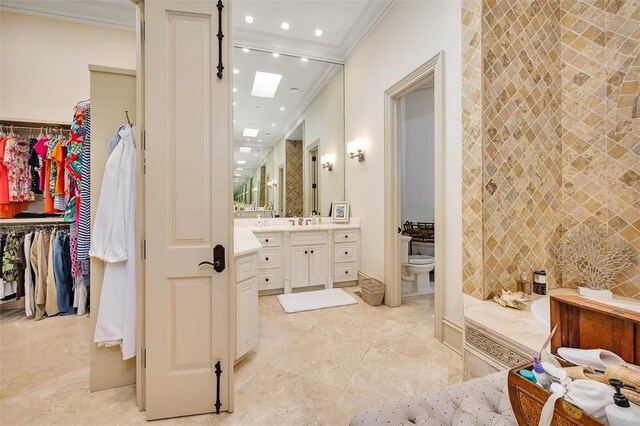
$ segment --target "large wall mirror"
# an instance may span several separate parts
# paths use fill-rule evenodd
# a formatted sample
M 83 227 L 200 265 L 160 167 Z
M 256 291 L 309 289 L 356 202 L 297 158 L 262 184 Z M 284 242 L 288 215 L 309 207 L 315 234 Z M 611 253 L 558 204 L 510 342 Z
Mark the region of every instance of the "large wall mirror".
M 343 65 L 237 47 L 234 53 L 234 197 L 236 217 L 288 217 L 309 216 L 315 213 L 328 216 L 332 201 L 344 200 L 345 189 L 344 170 L 345 165 L 344 126 L 344 78 Z

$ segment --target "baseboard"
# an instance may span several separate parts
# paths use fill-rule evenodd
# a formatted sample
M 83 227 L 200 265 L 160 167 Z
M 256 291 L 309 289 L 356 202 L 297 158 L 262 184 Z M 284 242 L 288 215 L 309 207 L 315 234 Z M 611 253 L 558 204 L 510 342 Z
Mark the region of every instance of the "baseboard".
M 376 278 L 370 276 L 361 272 L 358 272 L 358 281 L 362 280 L 363 279 L 370 279 L 378 282 L 379 283 L 384 284 L 384 282 Z
M 447 319 L 443 318 L 442 322 L 443 332 L 442 336 L 443 338 L 442 342 L 448 347 L 455 352 L 462 356 L 463 352 L 463 328 Z

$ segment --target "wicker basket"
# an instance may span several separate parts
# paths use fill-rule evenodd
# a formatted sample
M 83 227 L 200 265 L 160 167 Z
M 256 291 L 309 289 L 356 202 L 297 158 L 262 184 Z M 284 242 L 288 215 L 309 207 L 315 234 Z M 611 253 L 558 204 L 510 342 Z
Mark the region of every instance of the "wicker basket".
M 382 304 L 384 298 L 385 290 L 385 284 L 382 283 L 373 279 L 363 279 L 360 284 L 362 293 L 362 298 L 364 302 L 372 306 L 376 306 Z

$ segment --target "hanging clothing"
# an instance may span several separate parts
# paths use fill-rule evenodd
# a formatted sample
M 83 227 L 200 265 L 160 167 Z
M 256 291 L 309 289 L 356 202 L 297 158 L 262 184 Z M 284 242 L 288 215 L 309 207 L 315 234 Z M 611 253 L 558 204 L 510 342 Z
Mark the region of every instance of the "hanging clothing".
M 49 234 L 48 247 L 47 272 L 46 279 L 46 294 L 45 311 L 47 316 L 50 317 L 58 314 L 59 312 L 57 297 L 57 291 L 54 273 L 54 267 L 53 256 L 54 252 L 53 248 L 56 232 Z
M 43 318 L 45 313 L 46 299 L 47 290 L 46 292 L 48 268 L 48 256 L 49 240 L 50 236 L 47 232 L 37 231 L 32 244 L 31 256 L 31 260 L 35 275 L 35 305 L 36 303 L 35 319 L 39 320 Z
M 9 202 L 17 202 L 30 201 L 34 200 L 34 196 L 31 190 L 31 175 L 28 161 L 30 148 L 27 142 L 17 137 L 8 137 L 5 143 L 5 151 L 3 161 L 7 170 L 9 197 Z
M 89 285 L 89 260 L 91 211 L 90 197 L 91 169 L 91 150 L 90 146 L 91 142 L 90 109 L 90 105 L 87 103 L 84 123 L 86 130 L 83 140 L 81 158 L 81 179 L 79 184 L 80 198 L 77 246 L 77 257 L 81 264 L 83 279 L 85 285 Z
M 118 133 L 121 139 L 107 160 L 92 234 L 90 255 L 106 262 L 94 341 L 99 345 L 107 345 L 120 344 L 124 360 L 135 356 L 136 344 L 136 249 L 135 245 L 136 229 L 136 150 L 133 137 L 133 128 L 127 124 Z
M 28 162 L 28 166 L 30 167 L 31 183 L 31 191 L 35 194 L 42 194 L 40 187 L 40 168 L 42 164 L 37 152 L 34 149 L 38 141 L 36 138 L 30 138 L 30 152 Z
M 6 146 L 9 139 L 8 137 L 0 138 L 0 218 L 13 218 L 17 214 L 27 209 L 28 205 L 28 201 L 12 202 L 10 200 L 9 185 L 9 169 L 5 163 Z
M 25 289 L 25 313 L 27 317 L 32 317 L 35 313 L 34 282 L 34 276 L 31 264 L 31 249 L 33 233 L 29 233 L 25 235 L 23 250 L 23 252 L 25 267 L 25 277 L 24 281 Z

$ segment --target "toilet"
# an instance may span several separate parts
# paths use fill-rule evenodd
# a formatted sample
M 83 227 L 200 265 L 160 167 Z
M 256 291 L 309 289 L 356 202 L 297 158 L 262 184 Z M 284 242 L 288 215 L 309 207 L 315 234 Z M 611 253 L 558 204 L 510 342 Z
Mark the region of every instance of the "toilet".
M 429 273 L 435 269 L 435 258 L 431 256 L 419 255 L 409 255 L 409 243 L 411 240 L 411 236 L 401 235 L 401 246 L 400 250 L 401 254 L 401 268 L 402 290 L 402 296 L 408 296 L 429 294 L 433 294 L 435 289 L 431 283 Z

